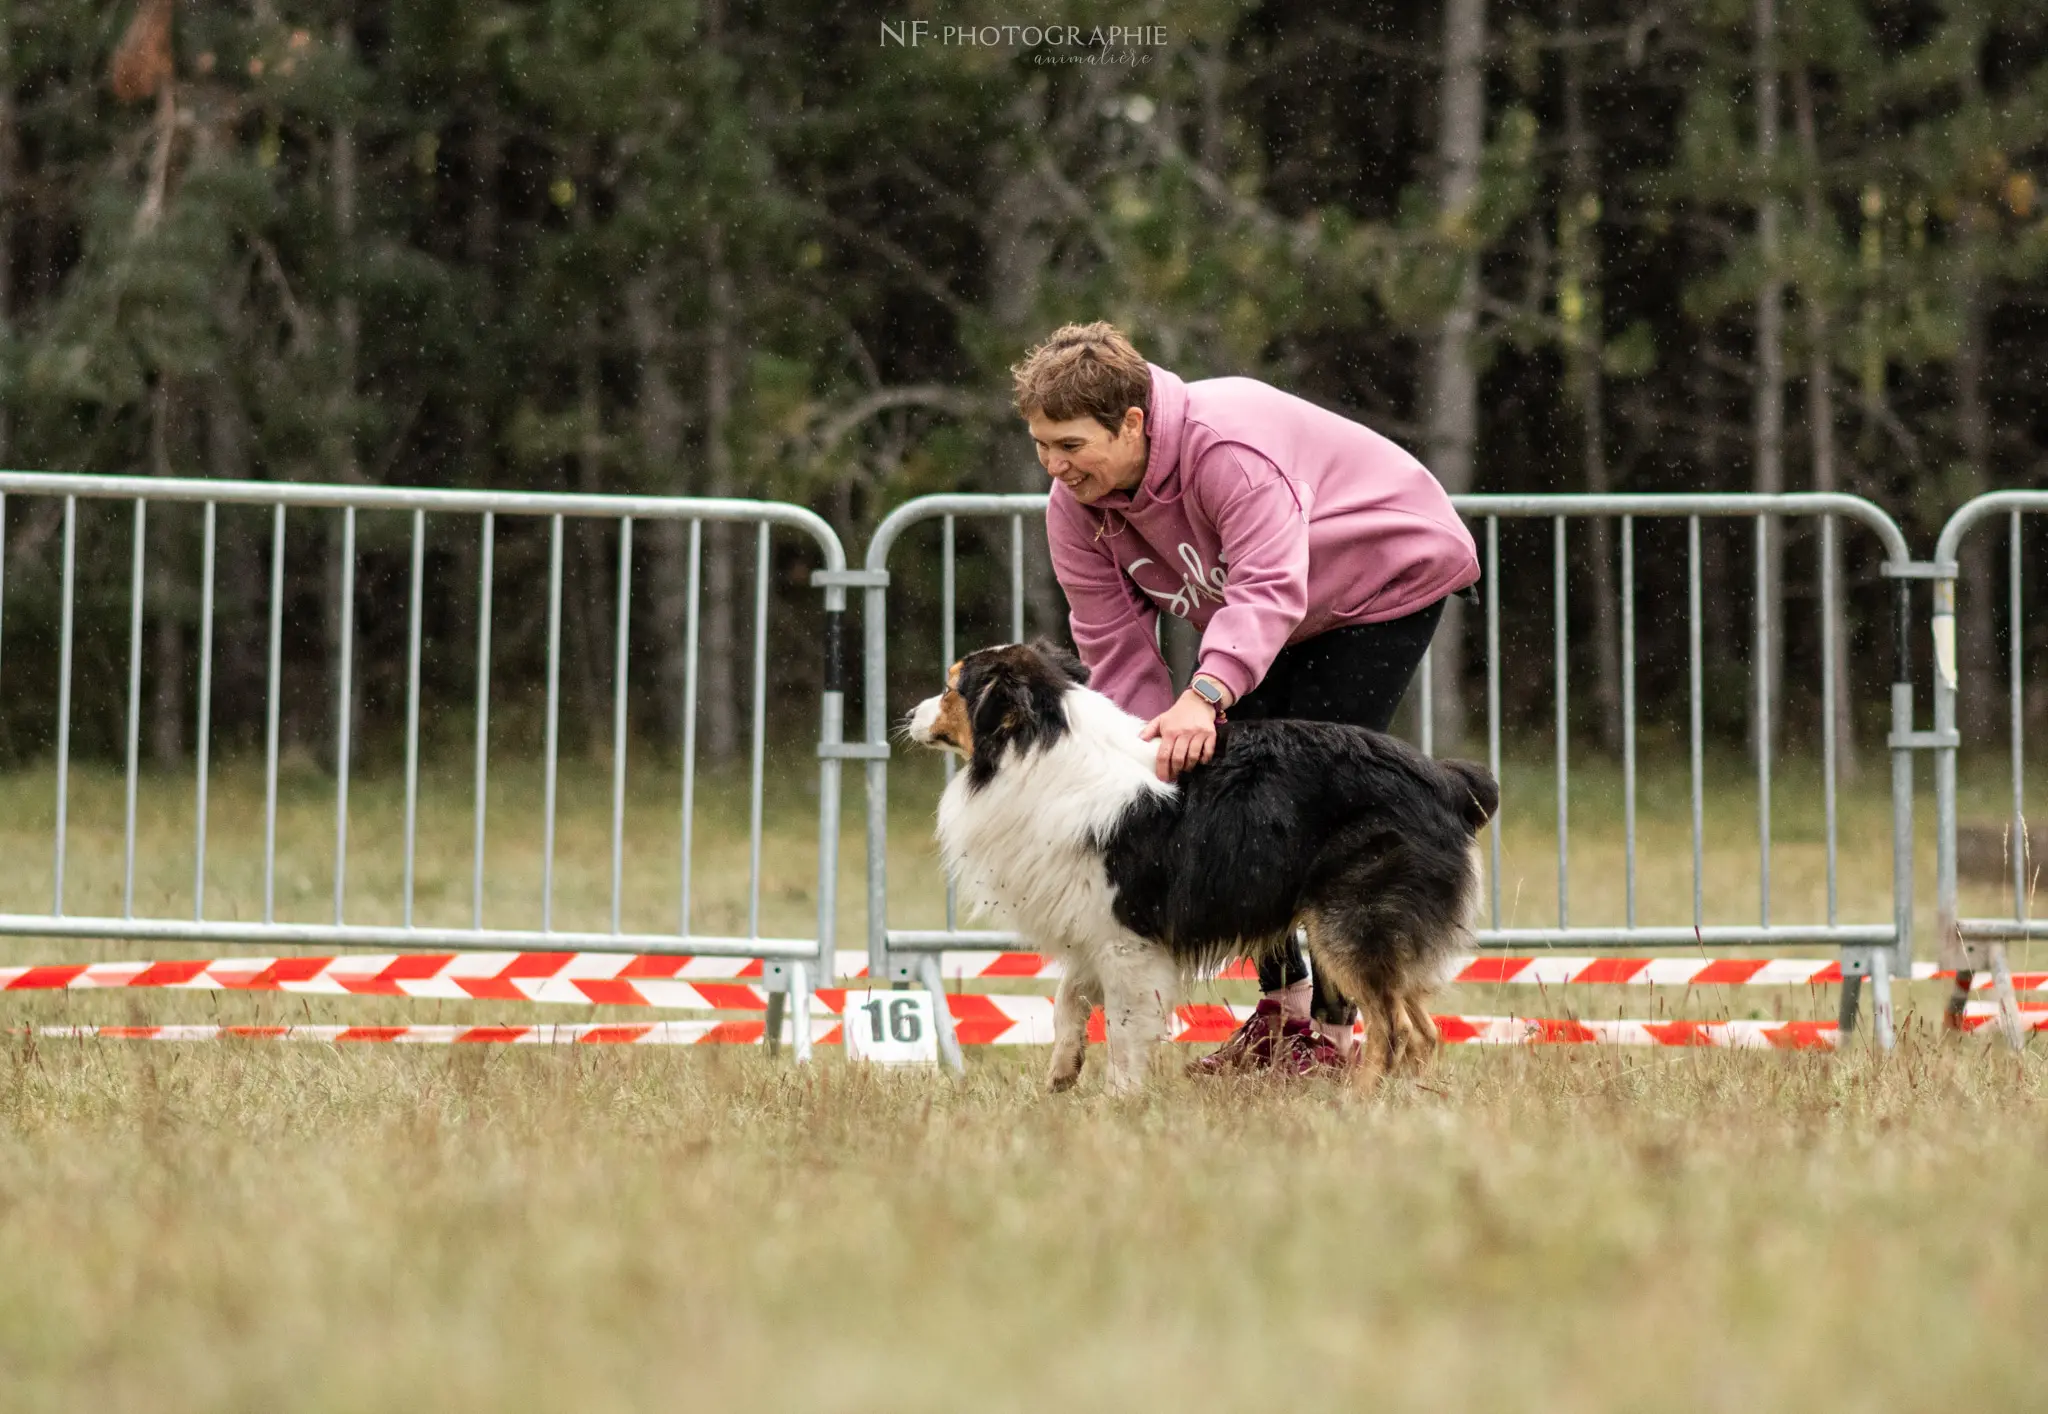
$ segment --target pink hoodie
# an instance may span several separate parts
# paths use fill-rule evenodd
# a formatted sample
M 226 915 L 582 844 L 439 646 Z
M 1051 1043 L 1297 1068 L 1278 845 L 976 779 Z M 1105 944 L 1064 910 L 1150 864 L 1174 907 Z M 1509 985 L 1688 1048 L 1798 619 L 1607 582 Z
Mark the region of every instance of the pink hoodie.
M 1154 634 L 1161 610 L 1188 619 L 1202 631 L 1199 669 L 1241 697 L 1261 681 L 1281 648 L 1337 627 L 1399 619 L 1479 579 L 1475 544 L 1438 481 L 1406 450 L 1358 423 L 1250 378 L 1230 377 L 1188 383 L 1153 364 L 1147 422 L 1151 448 L 1143 480 L 1134 492 L 1114 491 L 1086 506 L 1055 481 L 1046 513 L 1052 560 L 1069 602 L 1072 635 L 1097 688 L 1132 714 L 1149 719 L 1168 709 L 1175 694 Z

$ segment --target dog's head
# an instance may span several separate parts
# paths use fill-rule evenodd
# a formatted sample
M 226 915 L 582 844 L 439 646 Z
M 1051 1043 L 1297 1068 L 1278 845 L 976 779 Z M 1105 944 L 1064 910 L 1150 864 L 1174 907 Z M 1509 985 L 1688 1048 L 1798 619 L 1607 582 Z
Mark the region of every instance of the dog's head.
M 920 744 L 956 752 L 969 761 L 969 781 L 974 788 L 988 784 L 1007 750 L 1027 751 L 1054 743 L 1069 730 L 1063 700 L 1070 688 L 1087 683 L 1089 671 L 1069 650 L 1042 638 L 1028 644 L 1014 644 L 978 650 L 948 669 L 946 691 L 919 704 L 908 719 L 908 736 Z

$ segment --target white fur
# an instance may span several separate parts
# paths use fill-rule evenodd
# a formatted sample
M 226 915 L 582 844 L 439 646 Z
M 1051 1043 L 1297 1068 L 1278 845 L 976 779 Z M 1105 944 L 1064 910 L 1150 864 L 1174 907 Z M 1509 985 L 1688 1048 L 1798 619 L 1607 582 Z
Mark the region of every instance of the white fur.
M 933 745 L 930 733 L 937 719 L 942 698 L 935 696 L 922 702 L 914 709 L 909 722 L 908 731 L 913 740 L 926 745 Z
M 1177 788 L 1156 778 L 1156 743 L 1140 740 L 1142 723 L 1093 690 L 1077 686 L 1066 691 L 1063 706 L 1070 731 L 1049 747 L 1006 751 L 991 781 L 975 789 L 965 771 L 956 774 L 940 799 L 937 832 L 944 864 L 973 911 L 995 915 L 1065 963 L 1065 976 L 1055 1003 L 1055 1048 L 1049 1082 L 1053 1089 L 1066 1089 L 1080 1074 L 1087 1014 L 1096 1000 L 1104 1004 L 1109 1038 L 1109 1081 L 1113 1090 L 1142 1086 L 1156 1044 L 1168 1038 L 1178 977 L 1168 951 L 1123 927 L 1113 915 L 1114 892 L 1095 841 L 1109 834 L 1131 804 L 1146 794 L 1171 795 Z M 929 746 L 941 700 L 921 702 L 910 717 L 909 736 Z

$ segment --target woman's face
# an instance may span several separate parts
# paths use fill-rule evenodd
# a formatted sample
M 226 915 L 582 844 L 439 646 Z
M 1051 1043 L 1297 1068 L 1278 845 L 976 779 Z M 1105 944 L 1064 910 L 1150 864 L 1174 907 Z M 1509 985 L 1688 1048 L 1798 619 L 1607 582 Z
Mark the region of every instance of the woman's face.
M 1149 450 L 1142 409 L 1127 408 L 1122 426 L 1114 433 L 1088 416 L 1054 422 L 1038 411 L 1026 420 L 1042 466 L 1082 503 L 1092 503 L 1113 489 L 1133 490 L 1143 478 Z

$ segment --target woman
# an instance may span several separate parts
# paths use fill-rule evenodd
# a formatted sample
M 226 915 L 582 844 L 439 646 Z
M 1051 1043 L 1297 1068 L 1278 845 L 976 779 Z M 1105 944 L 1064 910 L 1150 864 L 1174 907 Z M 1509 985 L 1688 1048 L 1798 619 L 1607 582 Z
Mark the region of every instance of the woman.
M 1099 323 L 1063 326 L 1013 368 L 1016 401 L 1054 485 L 1046 514 L 1053 566 L 1069 601 L 1071 634 L 1097 689 L 1146 722 L 1163 780 L 1212 757 L 1220 718 L 1309 718 L 1386 729 L 1441 616 L 1444 599 L 1479 579 L 1476 547 L 1441 486 L 1415 458 L 1370 429 L 1253 379 L 1226 378 L 1189 382 L 1146 362 L 1117 327 Z M 1354 1010 L 1331 990 L 1313 986 L 1298 940 L 1259 967 L 1262 998 L 1252 1017 L 1217 1050 L 1189 1067 L 1204 1074 L 1275 1067 L 1302 1074 L 1345 1067 L 1352 1056 Z M 1187 619 L 1202 633 L 1197 672 L 1178 698 L 1157 644 L 1160 612 Z

